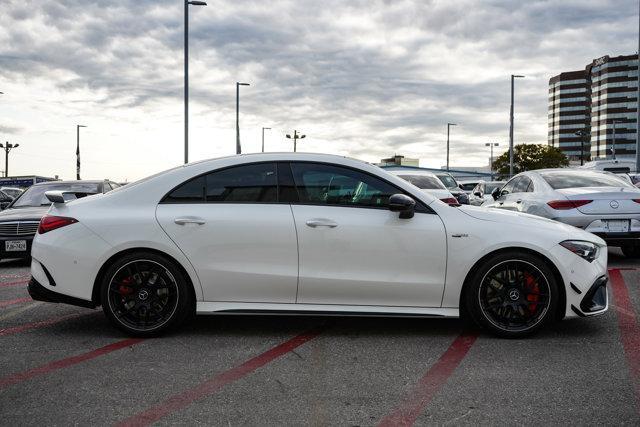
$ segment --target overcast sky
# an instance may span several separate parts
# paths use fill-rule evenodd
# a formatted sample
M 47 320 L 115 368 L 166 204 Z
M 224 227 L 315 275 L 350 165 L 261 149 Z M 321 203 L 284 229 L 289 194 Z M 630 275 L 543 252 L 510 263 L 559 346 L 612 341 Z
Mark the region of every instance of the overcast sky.
M 452 132 L 451 165 L 487 165 L 488 154 L 484 142 L 500 142 L 499 152 L 507 148 L 509 127 L 509 74 L 525 74 L 516 85 L 516 142 L 547 143 L 547 80 L 558 72 L 584 68 L 594 57 L 636 53 L 638 40 L 638 0 L 465 1 L 352 1 L 311 0 L 241 1 L 209 0 L 209 6 L 190 8 L 191 161 L 235 153 L 235 81 L 250 82 L 251 86 L 241 88 L 241 138 L 244 153 L 260 151 L 261 126 L 274 128 L 266 134 L 266 151 L 291 151 L 293 145 L 283 136 L 295 128 L 308 135 L 299 145 L 300 151 L 336 153 L 371 161 L 396 153 L 421 158 L 421 165 L 438 167 L 445 162 L 447 122 L 460 123 Z M 0 98 L 0 139 L 21 144 L 11 153 L 9 174 L 34 174 L 75 178 L 76 123 L 89 126 L 81 130 L 82 178 L 107 178 L 130 181 L 183 162 L 183 0 L 39 0 L 3 0 L 0 4 Z

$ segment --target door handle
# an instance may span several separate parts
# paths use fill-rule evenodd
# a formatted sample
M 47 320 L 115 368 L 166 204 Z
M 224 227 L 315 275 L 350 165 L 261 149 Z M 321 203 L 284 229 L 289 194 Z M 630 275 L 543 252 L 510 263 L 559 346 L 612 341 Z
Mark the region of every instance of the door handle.
M 518 204 L 522 202 L 521 198 L 520 200 L 519 198 L 516 202 L 517 204 L 518 202 Z
M 178 218 L 174 219 L 174 223 L 180 225 L 193 224 L 202 225 L 206 223 L 207 222 L 203 219 L 198 217 L 185 217 L 181 218 Z
M 306 221 L 306 225 L 313 228 L 320 227 L 325 227 L 334 228 L 338 226 L 339 225 L 335 222 L 331 220 L 327 219 L 311 219 Z

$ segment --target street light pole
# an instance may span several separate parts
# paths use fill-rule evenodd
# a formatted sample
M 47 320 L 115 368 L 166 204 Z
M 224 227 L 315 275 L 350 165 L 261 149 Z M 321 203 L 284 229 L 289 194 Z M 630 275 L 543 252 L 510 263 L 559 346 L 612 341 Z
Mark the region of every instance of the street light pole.
M 494 145 L 495 147 L 499 146 L 499 143 L 485 143 L 485 146 L 489 146 L 490 148 L 490 167 L 491 181 L 493 181 L 493 149 Z
M 580 162 L 581 166 L 584 165 L 584 151 L 585 139 L 590 136 L 590 133 L 584 130 L 580 130 L 576 132 L 575 133 L 576 136 L 580 137 L 581 148 L 580 153 Z
M 82 127 L 88 127 L 84 125 L 77 125 L 77 146 L 76 155 L 77 159 L 76 166 L 76 179 L 78 180 L 82 179 L 80 177 L 80 170 L 81 166 L 80 157 L 80 148 L 79 144 L 80 138 L 79 129 Z
M 510 116 L 510 122 L 509 145 L 509 163 L 510 177 L 513 176 L 514 162 L 514 108 L 514 78 L 524 78 L 524 75 L 511 75 L 511 93 Z
M 447 173 L 449 170 L 449 162 L 450 144 L 450 128 L 451 126 L 455 126 L 458 124 L 454 123 L 447 123 L 447 142 L 446 161 L 446 167 Z
M 289 134 L 286 134 L 286 138 L 291 139 L 293 139 L 294 145 L 294 150 L 292 151 L 296 152 L 297 148 L 297 140 L 299 139 L 303 139 L 307 136 L 304 134 L 298 134 L 297 130 L 294 130 L 293 136 Z
M 208 4 L 204 1 L 194 1 L 184 0 L 184 164 L 188 163 L 188 139 L 189 133 L 188 129 L 189 123 L 188 124 L 189 112 L 188 107 L 189 97 L 188 78 L 189 74 L 188 69 L 188 59 L 189 55 L 188 46 L 188 24 L 189 22 L 188 17 L 189 5 L 200 6 L 205 6 Z
M 239 123 L 239 87 L 242 86 L 249 86 L 249 83 L 244 83 L 236 82 L 236 154 L 241 154 L 240 134 Z
M 267 130 L 271 130 L 271 128 L 269 127 L 262 127 L 262 150 L 260 151 L 264 152 L 264 131 Z
M 0 143 L 0 148 L 3 148 L 5 151 L 5 177 L 8 177 L 8 156 L 11 149 L 19 147 L 19 144 L 10 144 L 8 141 L 4 144 Z

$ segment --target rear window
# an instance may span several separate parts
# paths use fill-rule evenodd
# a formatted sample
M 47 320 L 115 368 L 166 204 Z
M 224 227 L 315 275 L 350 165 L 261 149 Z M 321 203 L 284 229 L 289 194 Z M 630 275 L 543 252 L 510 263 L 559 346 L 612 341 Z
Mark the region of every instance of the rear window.
M 596 173 L 584 171 L 578 172 L 545 172 L 540 174 L 544 180 L 554 189 L 578 188 L 585 187 L 632 187 L 628 182 L 616 176 L 604 173 Z
M 458 188 L 458 185 L 454 178 L 449 175 L 437 175 L 437 176 L 441 182 L 445 185 L 445 187 L 449 189 Z
M 50 205 L 51 203 L 45 196 L 45 191 L 66 191 L 74 194 L 76 198 L 83 197 L 90 194 L 94 194 L 98 193 L 98 183 L 60 183 L 58 184 L 34 185 L 26 190 L 15 202 L 11 207 L 32 207 L 46 205 Z
M 434 176 L 420 175 L 399 175 L 399 177 L 416 186 L 421 189 L 446 189 L 442 183 L 438 178 Z

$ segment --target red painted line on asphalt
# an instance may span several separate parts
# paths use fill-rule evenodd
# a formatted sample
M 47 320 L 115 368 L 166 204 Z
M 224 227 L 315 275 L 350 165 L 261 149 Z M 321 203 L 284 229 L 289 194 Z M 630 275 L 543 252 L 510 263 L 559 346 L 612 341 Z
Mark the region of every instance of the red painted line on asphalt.
M 70 319 L 88 315 L 90 313 L 75 313 L 41 321 L 20 325 L 8 328 L 0 329 L 0 336 L 10 335 L 30 330 L 48 326 L 56 324 L 64 321 Z
M 29 297 L 25 297 L 27 298 L 19 298 L 17 299 L 0 301 L 0 307 L 4 307 L 17 304 L 34 301 Z
M 640 329 L 624 279 L 619 269 L 610 269 L 609 272 L 610 281 L 616 303 L 615 308 L 618 321 L 618 325 L 630 375 L 636 398 L 637 408 L 638 413 L 640 413 Z
M 0 288 L 15 286 L 26 284 L 30 281 L 28 280 L 23 280 L 19 281 L 13 282 L 0 283 Z
M 461 333 L 438 360 L 425 374 L 408 394 L 403 403 L 387 416 L 379 423 L 379 427 L 402 426 L 411 426 L 422 413 L 434 396 L 448 380 L 467 354 L 477 338 L 477 334 L 473 333 Z
M 210 395 L 214 394 L 227 385 L 236 381 L 313 339 L 321 333 L 320 328 L 302 333 L 231 369 L 221 373 L 191 388 L 174 395 L 164 401 L 128 418 L 117 424 L 119 426 L 148 426 L 164 417 L 189 406 L 196 401 Z
M 104 355 L 121 349 L 135 345 L 143 341 L 143 339 L 125 339 L 99 348 L 95 350 L 78 355 L 58 360 L 29 370 L 11 375 L 0 379 L 0 389 L 25 381 L 34 377 L 44 375 L 54 371 L 72 366 Z

